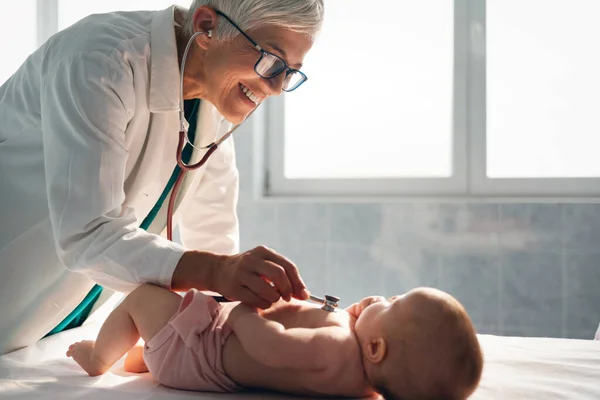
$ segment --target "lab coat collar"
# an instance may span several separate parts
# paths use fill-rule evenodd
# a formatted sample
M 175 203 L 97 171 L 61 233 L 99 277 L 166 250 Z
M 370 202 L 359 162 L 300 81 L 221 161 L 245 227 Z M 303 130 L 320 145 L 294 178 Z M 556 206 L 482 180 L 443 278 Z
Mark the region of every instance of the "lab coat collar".
M 180 76 L 178 58 L 177 46 L 174 27 L 175 27 L 175 11 L 178 6 L 172 6 L 165 10 L 157 11 L 152 21 L 150 36 L 151 42 L 151 63 L 150 86 L 149 110 L 154 113 L 158 112 L 179 111 L 179 100 Z

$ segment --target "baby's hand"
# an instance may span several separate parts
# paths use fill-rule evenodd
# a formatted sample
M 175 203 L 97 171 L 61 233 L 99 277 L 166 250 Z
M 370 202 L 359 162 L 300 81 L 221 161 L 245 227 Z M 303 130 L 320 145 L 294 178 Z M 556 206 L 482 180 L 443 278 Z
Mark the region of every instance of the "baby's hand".
M 386 301 L 386 298 L 385 298 L 381 296 L 370 296 L 363 299 L 359 302 L 359 307 L 361 312 L 366 308 L 372 304 L 377 302 Z
M 364 298 L 359 302 L 353 304 L 346 309 L 347 312 L 356 318 L 358 318 L 364 309 L 375 302 L 386 301 L 385 297 L 379 296 L 372 296 Z

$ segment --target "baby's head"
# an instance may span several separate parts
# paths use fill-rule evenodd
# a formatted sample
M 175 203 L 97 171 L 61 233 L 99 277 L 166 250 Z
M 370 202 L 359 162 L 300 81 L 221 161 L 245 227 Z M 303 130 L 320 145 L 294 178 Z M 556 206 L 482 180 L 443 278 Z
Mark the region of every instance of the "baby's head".
M 435 289 L 419 288 L 411 291 L 404 295 L 372 303 L 362 310 L 355 327 L 361 349 L 365 372 L 376 391 L 387 399 L 435 399 L 462 400 L 470 396 L 479 384 L 483 366 L 483 358 L 476 334 L 469 316 L 459 302 L 448 294 Z

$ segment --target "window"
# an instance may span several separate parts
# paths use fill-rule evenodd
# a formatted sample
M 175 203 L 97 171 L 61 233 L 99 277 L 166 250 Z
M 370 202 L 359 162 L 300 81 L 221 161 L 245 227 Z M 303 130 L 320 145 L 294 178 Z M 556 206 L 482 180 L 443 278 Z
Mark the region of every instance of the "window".
M 327 3 L 328 18 L 318 44 L 305 62 L 311 68 L 310 83 L 287 98 L 284 119 L 284 131 L 286 135 L 284 172 L 288 178 L 365 178 L 388 177 L 448 177 L 452 175 L 452 133 L 451 126 L 453 39 L 452 4 L 446 0 L 419 2 L 395 2 L 380 0 L 368 5 L 375 10 L 371 23 L 365 21 L 364 1 L 356 0 L 335 0 Z M 311 153 L 315 156 L 313 163 L 305 163 L 303 155 Z M 310 103 L 311 112 L 300 111 Z M 359 118 L 347 118 L 350 110 Z M 438 9 L 434 14 L 430 10 L 432 6 Z M 429 118 L 431 114 L 439 115 L 436 119 Z M 349 139 L 340 141 L 340 134 Z M 331 154 L 331 149 L 336 149 L 334 158 Z
M 0 52 L 5 56 L 0 68 L 0 85 L 4 83 L 19 67 L 29 55 L 45 42 L 48 38 L 58 31 L 67 27 L 90 14 L 113 11 L 152 10 L 164 9 L 175 4 L 188 8 L 192 0 L 181 0 L 177 1 L 169 0 L 104 0 L 100 2 L 96 1 L 68 0 L 21 0 L 8 2 L 3 7 L 0 16 L 0 33 L 4 39 L 0 41 Z
M 3 39 L 0 42 L 0 52 L 3 56 L 3 60 L 0 64 L 0 85 L 2 85 L 19 67 L 25 60 L 38 46 L 37 40 L 36 17 L 36 0 L 21 0 L 17 2 L 7 2 L 2 5 L 2 11 L 0 14 L 0 34 Z
M 600 2 L 592 0 L 571 3 L 542 0 L 505 0 L 488 2 L 487 43 L 487 85 L 488 89 L 487 106 L 488 129 L 487 160 L 488 175 L 493 178 L 571 178 L 600 176 L 600 163 L 597 153 L 600 148 L 600 122 L 598 118 L 600 107 L 600 54 L 596 51 L 600 30 L 597 20 L 600 15 Z M 539 18 L 539 10 L 543 8 L 543 18 Z M 520 13 L 513 15 L 517 8 Z
M 454 123 L 453 106 L 464 110 L 463 98 L 454 99 L 454 6 L 448 0 L 404 1 L 374 0 L 368 4 L 369 12 L 365 14 L 365 3 L 359 0 L 329 0 L 326 5 L 327 15 L 321 35 L 304 62 L 308 81 L 296 91 L 286 95 L 284 99 L 271 102 L 272 118 L 283 117 L 271 122 L 270 148 L 272 189 L 283 194 L 295 194 L 309 190 L 319 194 L 341 194 L 379 191 L 387 195 L 399 191 L 437 193 L 441 191 L 461 192 L 464 188 L 464 158 L 461 127 Z
M 457 0 L 453 2 L 446 0 L 377 0 L 369 3 L 370 12 L 365 18 L 364 3 L 358 0 L 329 0 L 323 32 L 304 62 L 309 80 L 297 91 L 268 102 L 268 195 L 515 195 L 600 195 L 600 158 L 594 154 L 600 149 L 600 94 L 600 57 L 596 51 L 600 28 L 595 22 L 600 16 L 600 3 L 596 0 Z
M 600 77 L 597 72 L 600 67 L 600 57 L 596 51 L 600 30 L 596 21 L 600 15 L 600 3 L 594 0 L 578 0 L 574 2 L 563 0 L 487 0 L 486 74 L 485 87 L 476 96 L 480 96 L 488 89 L 484 100 L 486 121 L 480 128 L 487 133 L 485 140 L 473 153 L 480 156 L 475 162 L 473 190 L 480 193 L 594 195 L 600 195 L 600 159 L 596 154 L 600 146 L 600 121 L 597 116 L 600 108 Z M 475 10 L 482 15 L 484 10 Z
M 93 1 L 71 0 L 58 0 L 58 15 L 59 29 L 63 29 L 71 25 L 81 19 L 91 14 L 118 11 L 151 10 L 157 10 L 164 9 L 174 4 L 180 5 L 186 8 L 190 6 L 192 0 L 182 0 L 178 1 L 168 0 L 111 0 Z

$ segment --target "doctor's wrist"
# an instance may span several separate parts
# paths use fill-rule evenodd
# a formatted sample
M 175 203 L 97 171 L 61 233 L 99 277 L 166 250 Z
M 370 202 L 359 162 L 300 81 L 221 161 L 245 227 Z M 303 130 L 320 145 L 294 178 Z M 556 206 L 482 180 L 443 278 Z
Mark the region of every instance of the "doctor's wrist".
M 224 256 L 208 252 L 196 251 L 186 251 L 180 259 L 174 271 L 171 283 L 172 290 L 177 291 L 186 291 L 193 288 L 200 290 L 204 290 L 215 291 L 215 271 L 221 263 Z

